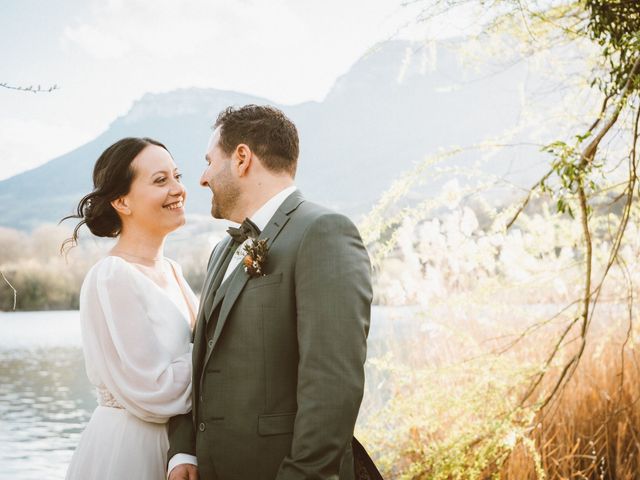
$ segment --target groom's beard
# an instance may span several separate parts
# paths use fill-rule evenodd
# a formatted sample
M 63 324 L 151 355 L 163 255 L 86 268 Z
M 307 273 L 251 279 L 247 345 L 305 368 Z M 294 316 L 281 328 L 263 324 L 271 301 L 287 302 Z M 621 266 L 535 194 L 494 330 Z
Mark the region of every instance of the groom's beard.
M 238 203 L 240 196 L 240 190 L 236 185 L 229 183 L 218 184 L 215 190 L 211 187 L 213 193 L 211 211 L 212 218 L 221 219 L 229 219 L 236 206 Z

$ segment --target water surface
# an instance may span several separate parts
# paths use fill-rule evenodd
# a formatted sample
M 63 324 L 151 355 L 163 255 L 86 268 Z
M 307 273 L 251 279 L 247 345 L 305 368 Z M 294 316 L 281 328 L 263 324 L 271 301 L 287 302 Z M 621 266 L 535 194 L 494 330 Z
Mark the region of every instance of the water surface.
M 82 432 L 96 405 L 96 398 L 86 376 L 80 338 L 78 311 L 58 311 L 54 312 L 22 312 L 0 313 L 0 478 L 19 480 L 48 480 L 63 479 L 69 462 Z M 401 317 L 397 322 L 377 322 L 375 317 L 386 316 L 390 310 L 375 308 L 370 336 L 371 352 L 384 350 L 385 339 L 391 334 L 397 337 L 399 329 L 407 333 L 412 311 L 400 309 Z
M 0 477 L 24 480 L 35 480 L 63 478 L 74 448 L 95 404 L 95 399 L 85 374 L 78 323 L 78 311 L 66 312 L 24 312 L 0 314 L 0 463 L 2 470 Z

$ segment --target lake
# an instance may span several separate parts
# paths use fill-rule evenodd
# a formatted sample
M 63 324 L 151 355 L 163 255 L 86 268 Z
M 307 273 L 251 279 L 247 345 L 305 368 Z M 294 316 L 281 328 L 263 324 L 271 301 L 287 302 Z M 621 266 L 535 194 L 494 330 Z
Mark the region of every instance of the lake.
M 80 339 L 78 311 L 66 312 L 21 312 L 0 314 L 0 463 L 3 473 L 2 477 L 28 480 L 64 478 L 66 468 L 81 433 L 96 403 L 95 399 L 85 374 Z
M 86 377 L 80 339 L 78 311 L 58 311 L 54 312 L 22 312 L 0 313 L 0 458 L 1 478 L 20 480 L 63 479 L 70 459 L 84 427 L 96 405 L 94 393 Z M 402 332 L 412 332 L 408 327 L 414 321 L 415 309 L 374 307 L 370 337 L 370 354 L 381 348 L 387 335 L 402 336 Z M 394 316 L 394 322 L 379 321 Z M 421 321 L 422 331 L 428 323 Z

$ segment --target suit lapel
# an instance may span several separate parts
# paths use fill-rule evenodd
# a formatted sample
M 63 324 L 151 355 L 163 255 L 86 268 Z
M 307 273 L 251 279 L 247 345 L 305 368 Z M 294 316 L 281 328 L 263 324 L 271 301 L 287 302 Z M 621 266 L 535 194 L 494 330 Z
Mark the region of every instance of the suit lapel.
M 230 283 L 223 297 L 219 315 L 213 337 L 213 348 L 207 349 L 207 357 L 204 363 L 206 364 L 227 320 L 229 314 L 231 310 L 250 277 L 244 270 L 240 264 L 234 271 L 229 279 Z M 291 214 L 304 200 L 300 192 L 296 190 L 283 202 L 259 236 L 258 239 L 267 239 L 267 247 L 270 248 L 283 228 L 289 220 Z
M 208 322 L 214 307 L 212 303 L 219 286 L 222 282 L 228 261 L 234 244 L 230 236 L 225 241 L 225 243 L 221 249 L 221 252 L 213 263 L 211 270 L 211 274 L 205 284 L 206 290 L 202 290 L 205 294 L 201 310 L 203 314 L 203 319 L 204 323 Z
M 192 336 L 192 340 L 194 343 L 194 349 L 198 349 L 198 344 L 197 339 L 201 338 L 202 330 L 205 324 L 205 307 L 206 301 L 211 294 L 211 287 L 216 275 L 218 265 L 227 249 L 227 243 L 222 243 L 226 240 L 222 240 L 218 247 L 212 252 L 213 258 L 210 259 L 207 272 L 201 293 L 195 328 Z
M 226 280 L 222 280 L 216 288 L 214 297 L 212 302 L 209 308 L 210 313 L 207 319 L 209 319 L 218 305 L 224 297 L 228 289 L 228 285 L 231 281 L 231 280 L 235 275 L 235 270 L 241 268 L 242 263 L 240 262 L 230 274 Z
M 200 363 L 202 349 L 206 349 L 205 336 L 205 330 L 213 309 L 211 305 L 211 300 L 219 288 L 231 255 L 234 244 L 231 237 L 227 237 L 226 239 L 222 240 L 219 248 L 214 257 L 210 262 L 210 266 L 205 280 L 201 296 L 202 300 L 200 303 L 197 320 L 192 339 L 194 344 L 192 357 L 193 367 L 193 376 L 194 380 L 201 377 L 201 369 L 207 362 Z M 197 402 L 197 396 L 199 381 L 194 386 L 192 393 L 193 411 L 195 416 Z

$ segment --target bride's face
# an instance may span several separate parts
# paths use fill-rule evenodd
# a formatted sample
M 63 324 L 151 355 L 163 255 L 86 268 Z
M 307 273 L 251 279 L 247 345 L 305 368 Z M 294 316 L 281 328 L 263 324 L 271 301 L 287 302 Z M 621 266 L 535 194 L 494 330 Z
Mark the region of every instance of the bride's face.
M 181 181 L 181 176 L 171 156 L 164 148 L 154 145 L 149 145 L 140 152 L 132 162 L 132 167 L 135 173 L 129 193 L 117 201 L 117 209 L 121 214 L 124 229 L 128 223 L 142 229 L 160 234 L 166 234 L 176 229 L 185 223 L 185 217 L 184 206 L 186 198 L 186 191 Z

